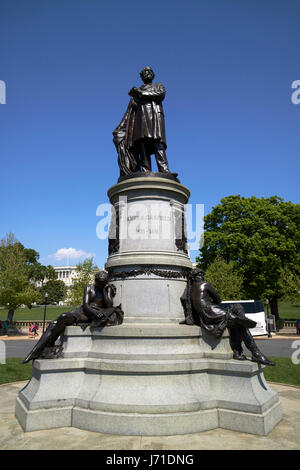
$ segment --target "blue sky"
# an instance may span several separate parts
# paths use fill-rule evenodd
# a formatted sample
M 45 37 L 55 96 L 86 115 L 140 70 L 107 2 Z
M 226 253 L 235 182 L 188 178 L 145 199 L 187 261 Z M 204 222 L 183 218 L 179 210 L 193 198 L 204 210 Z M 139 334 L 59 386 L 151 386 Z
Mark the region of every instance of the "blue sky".
M 156 73 L 155 81 L 163 82 L 167 91 L 164 106 L 168 147 L 167 153 L 171 170 L 178 172 L 181 183 L 191 188 L 191 203 L 205 204 L 205 214 L 224 197 L 233 194 L 262 197 L 277 195 L 295 203 L 299 202 L 300 107 L 291 102 L 292 82 L 300 79 L 299 54 L 300 32 L 300 2 L 296 0 L 188 0 L 184 1 L 169 0 L 145 2 L 116 0 L 112 2 L 96 0 L 12 0 L 0 3 L 0 79 L 6 83 L 6 104 L 0 104 L 1 205 L 0 220 L 0 238 L 10 231 L 26 246 L 38 250 L 43 264 L 66 265 L 67 260 L 48 257 L 64 247 L 95 254 L 95 262 L 102 268 L 107 258 L 107 242 L 96 237 L 97 205 L 108 202 L 106 190 L 116 182 L 119 174 L 116 151 L 112 142 L 112 131 L 119 122 L 127 106 L 129 88 L 141 85 L 139 72 L 146 65 L 151 65 Z M 76 264 L 78 260 L 71 257 L 70 264 Z M 193 261 L 198 251 L 191 251 Z

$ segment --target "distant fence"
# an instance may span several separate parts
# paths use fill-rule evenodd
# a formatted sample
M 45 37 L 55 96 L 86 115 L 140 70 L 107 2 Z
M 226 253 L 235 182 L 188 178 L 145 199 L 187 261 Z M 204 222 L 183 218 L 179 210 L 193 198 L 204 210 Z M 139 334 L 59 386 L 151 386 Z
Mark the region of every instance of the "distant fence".
M 280 328 L 295 328 L 296 330 L 296 320 L 280 320 L 279 325 Z
M 30 325 L 34 325 L 36 322 L 38 325 L 38 332 L 42 332 L 43 326 L 43 321 L 16 321 L 8 324 L 8 334 L 11 335 L 23 335 L 28 333 Z M 6 335 L 7 333 L 6 329 L 2 328 L 0 330 L 0 336 Z M 45 330 L 47 327 L 50 323 L 50 321 L 46 321 L 45 324 Z
M 13 327 L 20 328 L 25 327 L 36 324 L 37 323 L 39 328 L 42 328 L 43 326 L 43 321 L 15 321 L 17 322 L 13 322 L 8 326 Z M 45 321 L 45 325 L 46 327 L 49 325 L 50 321 Z

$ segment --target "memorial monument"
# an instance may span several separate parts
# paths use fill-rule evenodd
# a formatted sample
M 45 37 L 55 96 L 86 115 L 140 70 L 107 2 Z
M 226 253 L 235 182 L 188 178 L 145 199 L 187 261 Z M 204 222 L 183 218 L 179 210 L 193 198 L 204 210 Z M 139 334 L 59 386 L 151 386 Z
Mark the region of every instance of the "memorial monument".
M 71 426 L 83 429 L 113 434 L 142 435 L 166 435 L 192 433 L 220 427 L 243 432 L 265 435 L 281 420 L 282 412 L 278 396 L 266 383 L 263 373 L 263 366 L 272 364 L 257 348 L 248 330 L 253 325 L 240 306 L 223 311 L 218 304 L 218 296 L 204 280 L 203 273 L 193 269 L 188 250 L 185 222 L 185 208 L 191 193 L 170 170 L 166 154 L 166 138 L 162 103 L 166 91 L 161 83 L 153 83 L 154 73 L 150 67 L 145 67 L 140 74 L 144 84 L 129 91 L 130 101 L 122 120 L 113 132 L 113 139 L 117 149 L 120 176 L 115 185 L 108 189 L 108 196 L 112 206 L 112 215 L 108 245 L 108 257 L 105 267 L 104 284 L 100 290 L 101 301 L 95 303 L 95 286 L 87 289 L 92 295 L 85 298 L 82 306 L 58 319 L 40 346 L 29 355 L 24 362 L 33 359 L 33 377 L 19 393 L 16 404 L 16 416 L 25 431 Z M 46 347 L 53 348 L 59 333 L 63 335 L 57 358 L 53 349 L 50 359 L 42 358 Z M 94 322 L 95 316 L 86 314 L 93 303 L 95 308 L 101 311 L 100 325 Z M 242 348 L 242 341 L 251 348 L 252 360 L 247 360 Z M 151 155 L 155 155 L 158 171 L 152 172 Z M 105 299 L 109 289 L 111 294 Z

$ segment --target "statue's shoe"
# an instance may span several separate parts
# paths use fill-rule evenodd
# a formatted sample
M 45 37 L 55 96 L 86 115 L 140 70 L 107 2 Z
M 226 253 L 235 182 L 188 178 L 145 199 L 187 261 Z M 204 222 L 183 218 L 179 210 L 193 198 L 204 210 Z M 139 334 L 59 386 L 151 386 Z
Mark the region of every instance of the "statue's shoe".
M 36 357 L 34 357 L 34 355 L 29 354 L 21 363 L 21 364 L 25 364 L 31 361 L 32 360 L 36 359 Z
M 254 362 L 262 364 L 268 366 L 275 366 L 276 364 L 268 359 L 262 354 L 252 354 L 252 356 L 251 361 Z
M 247 358 L 244 353 L 239 353 L 238 351 L 234 350 L 233 353 L 233 359 L 238 360 L 247 360 Z
M 185 319 L 185 320 L 180 321 L 179 324 L 181 325 L 185 324 L 186 325 L 194 325 L 194 323 L 190 321 Z

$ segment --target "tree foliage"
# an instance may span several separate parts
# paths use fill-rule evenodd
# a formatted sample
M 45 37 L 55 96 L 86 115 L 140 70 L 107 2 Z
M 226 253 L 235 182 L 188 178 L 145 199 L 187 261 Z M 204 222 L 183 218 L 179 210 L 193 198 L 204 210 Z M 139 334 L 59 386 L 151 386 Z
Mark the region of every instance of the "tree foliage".
M 38 293 L 34 285 L 30 281 L 28 274 L 28 264 L 25 251 L 23 245 L 16 240 L 13 234 L 9 233 L 5 238 L 1 240 L 0 247 L 0 304 L 5 305 L 9 311 L 8 319 L 12 320 L 15 309 L 24 304 L 31 308 L 32 303 L 38 300 Z
M 205 280 L 211 283 L 216 290 L 220 296 L 222 300 L 239 300 L 243 298 L 243 278 L 236 270 L 233 262 L 226 263 L 223 259 L 218 256 L 213 262 L 207 269 L 205 273 Z
M 295 280 L 299 277 L 300 271 L 300 205 L 287 202 L 277 196 L 266 198 L 246 198 L 239 195 L 232 195 L 222 199 L 220 204 L 213 208 L 210 214 L 205 217 L 205 242 L 197 260 L 200 266 L 205 270 L 213 263 L 217 256 L 222 257 L 227 263 L 232 262 L 244 279 L 244 290 L 248 298 L 256 298 L 269 299 L 272 311 L 278 318 L 277 300 L 285 295 L 287 290 L 287 279 L 289 279 L 288 288 L 290 292 L 297 284 Z
M 50 303 L 57 303 L 61 301 L 65 300 L 67 293 L 67 288 L 63 281 L 59 280 L 50 280 L 44 284 L 43 285 L 40 289 L 39 292 L 40 296 L 39 297 L 39 303 L 44 303 L 45 301 L 45 295 L 47 292 L 48 296 L 47 302 Z
M 94 274 L 100 269 L 94 263 L 92 258 L 87 258 L 82 262 L 78 263 L 76 266 L 76 276 L 73 280 L 72 285 L 70 288 L 70 301 L 71 305 L 81 305 L 82 303 L 84 288 L 88 285 L 94 283 Z

